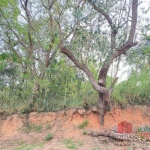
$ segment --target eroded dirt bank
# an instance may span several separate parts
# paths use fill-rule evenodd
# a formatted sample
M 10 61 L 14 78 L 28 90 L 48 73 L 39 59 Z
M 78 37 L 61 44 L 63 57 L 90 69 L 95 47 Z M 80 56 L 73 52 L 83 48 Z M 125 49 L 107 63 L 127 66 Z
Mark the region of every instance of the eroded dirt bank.
M 54 112 L 49 112 L 41 113 L 33 112 L 28 115 L 22 115 L 16 114 L 9 116 L 7 116 L 4 120 L 4 118 L 1 114 L 0 119 L 0 141 L 17 139 L 22 139 L 28 142 L 38 141 L 42 141 L 45 136 L 49 133 L 51 133 L 55 134 L 55 138 L 52 140 L 55 141 L 56 146 L 56 139 L 68 138 L 72 138 L 79 139 L 84 142 L 86 143 L 86 139 L 89 143 L 92 139 L 90 137 L 83 135 L 82 131 L 77 127 L 81 124 L 86 120 L 88 120 L 88 126 L 85 127 L 85 130 L 100 130 L 102 131 L 117 130 L 117 124 L 123 121 L 127 121 L 130 122 L 133 126 L 133 131 L 140 127 L 145 126 L 150 126 L 150 108 L 144 107 L 132 107 L 124 109 L 118 108 L 114 109 L 106 114 L 105 117 L 105 123 L 104 127 L 101 127 L 99 123 L 99 116 L 96 112 L 96 107 L 91 110 L 86 111 L 83 109 L 72 109 L 64 111 Z M 34 124 L 41 127 L 41 128 L 40 132 L 36 132 L 24 133 L 22 129 L 27 127 L 27 126 L 31 124 Z M 118 150 L 122 150 L 122 147 L 119 147 Z M 98 139 L 95 139 L 94 142 L 98 141 Z M 47 150 L 52 150 L 52 148 L 48 149 L 47 147 Z M 91 150 L 92 150 L 92 146 L 91 145 Z M 95 146 L 93 143 L 93 147 Z M 82 147 L 78 149 L 82 149 Z M 109 146 L 107 149 L 109 150 Z M 44 149 L 42 150 L 46 150 L 46 148 Z

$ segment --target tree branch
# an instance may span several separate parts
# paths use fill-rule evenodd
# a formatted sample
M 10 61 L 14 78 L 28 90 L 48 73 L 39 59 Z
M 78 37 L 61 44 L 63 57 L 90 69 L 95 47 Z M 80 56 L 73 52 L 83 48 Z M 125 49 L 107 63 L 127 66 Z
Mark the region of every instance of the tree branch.
M 125 134 L 115 133 L 101 132 L 97 131 L 90 131 L 89 130 L 88 135 L 90 135 L 94 137 L 103 136 L 112 138 L 118 140 L 124 140 L 131 141 L 132 140 L 134 136 L 129 134 Z
M 105 12 L 103 12 L 105 11 L 96 6 L 97 5 L 93 2 L 91 1 L 93 0 L 88 0 L 88 2 L 92 5 L 95 10 L 103 15 L 111 27 L 112 27 L 113 23 L 112 24 L 112 20 L 109 15 Z
M 7 32 L 6 35 L 8 39 L 8 43 L 13 52 L 16 54 L 19 60 L 20 65 L 21 63 L 22 68 L 26 69 L 27 68 L 23 65 L 22 58 L 20 56 L 15 50 L 11 42 L 11 40 Z M 6 41 L 5 40 L 5 42 L 6 42 Z
M 56 1 L 54 0 L 49 4 L 49 7 L 48 7 L 44 4 L 43 0 L 41 0 L 41 2 L 44 8 L 45 8 L 50 11 L 52 7 L 54 2 Z
M 102 93 L 102 94 L 106 94 L 108 91 L 108 89 L 98 85 L 98 84 L 94 78 L 92 74 L 85 64 L 81 64 L 75 57 L 66 47 L 62 47 L 60 51 L 70 58 L 70 61 L 71 59 L 73 63 L 80 69 L 85 72 L 89 79 L 92 85 L 95 90 Z
M 132 18 L 131 27 L 128 40 L 129 42 L 133 42 L 133 40 L 135 35 L 137 20 L 137 16 L 138 4 L 138 0 L 132 0 Z
M 119 78 L 120 77 L 116 77 L 111 84 L 109 88 L 111 90 Z
M 126 52 L 127 50 L 134 46 L 138 44 L 137 42 L 133 42 L 135 34 L 137 21 L 137 16 L 138 4 L 138 0 L 132 0 L 132 18 L 130 31 L 129 36 L 127 42 L 115 50 L 119 52 L 118 53 L 117 55 L 119 56 Z

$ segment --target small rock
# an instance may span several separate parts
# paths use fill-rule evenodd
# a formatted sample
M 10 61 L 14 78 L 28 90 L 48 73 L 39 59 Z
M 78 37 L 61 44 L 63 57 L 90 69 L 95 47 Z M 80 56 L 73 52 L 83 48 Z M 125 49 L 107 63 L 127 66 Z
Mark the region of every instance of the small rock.
M 85 109 L 78 109 L 78 113 L 82 115 L 84 115 L 86 111 Z
M 97 106 L 92 106 L 92 111 L 94 112 L 98 112 L 98 110 Z
M 91 110 L 87 110 L 86 113 L 87 116 L 89 114 L 93 111 Z

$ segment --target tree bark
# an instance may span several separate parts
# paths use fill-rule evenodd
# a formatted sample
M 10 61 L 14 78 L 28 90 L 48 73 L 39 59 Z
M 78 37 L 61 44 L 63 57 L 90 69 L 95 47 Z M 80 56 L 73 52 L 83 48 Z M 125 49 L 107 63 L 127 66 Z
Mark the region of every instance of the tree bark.
M 109 93 L 103 94 L 99 92 L 99 99 L 97 104 L 98 108 L 98 111 L 100 115 L 100 123 L 103 127 L 104 123 L 104 118 L 106 111 L 109 111 L 110 110 L 110 106 L 108 101 Z

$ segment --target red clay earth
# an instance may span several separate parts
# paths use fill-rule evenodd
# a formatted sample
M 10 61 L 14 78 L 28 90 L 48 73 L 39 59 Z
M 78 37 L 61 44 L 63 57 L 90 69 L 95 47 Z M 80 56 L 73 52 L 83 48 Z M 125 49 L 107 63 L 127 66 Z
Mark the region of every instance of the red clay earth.
M 129 149 L 129 146 L 117 146 L 112 143 L 102 144 L 100 140 L 104 137 L 91 137 L 87 135 L 83 135 L 83 130 L 77 127 L 82 124 L 85 120 L 88 120 L 88 124 L 85 128 L 84 131 L 92 130 L 97 131 L 110 131 L 114 130 L 117 131 L 118 124 L 124 121 L 131 123 L 134 131 L 141 127 L 150 126 L 150 108 L 145 107 L 141 107 L 135 106 L 136 107 L 131 107 L 124 109 L 116 108 L 109 112 L 105 116 L 105 123 L 103 127 L 99 125 L 99 114 L 92 112 L 86 115 L 82 115 L 82 113 L 77 112 L 72 115 L 74 110 L 72 109 L 66 111 L 52 112 L 44 112 L 40 113 L 34 112 L 30 113 L 27 120 L 25 115 L 13 114 L 15 115 L 8 116 L 4 119 L 4 115 L 0 115 L 0 149 L 11 150 L 15 149 L 15 147 L 20 146 L 18 142 L 15 144 L 11 144 L 14 143 L 20 140 L 28 145 L 39 142 L 43 142 L 43 146 L 41 147 L 36 147 L 31 150 L 39 150 L 69 150 L 68 149 L 64 141 L 71 140 L 79 141 L 83 144 L 78 145 L 76 148 L 79 150 L 125 150 Z M 33 124 L 41 127 L 41 131 L 35 131 L 27 133 L 22 130 L 27 128 L 26 125 L 29 124 Z M 54 135 L 53 139 L 47 142 L 44 142 L 44 138 L 50 133 Z

